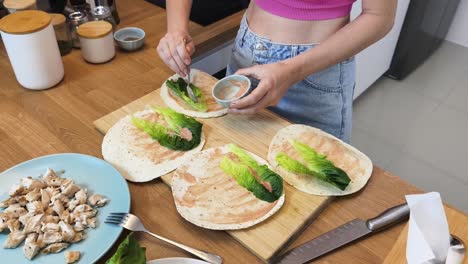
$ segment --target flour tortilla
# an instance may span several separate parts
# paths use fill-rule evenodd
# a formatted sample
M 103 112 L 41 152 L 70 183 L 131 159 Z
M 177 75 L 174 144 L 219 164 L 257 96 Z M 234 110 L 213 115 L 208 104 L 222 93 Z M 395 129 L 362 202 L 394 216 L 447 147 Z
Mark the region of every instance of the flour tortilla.
M 212 76 L 205 72 L 195 69 L 191 69 L 191 81 L 195 86 L 199 87 L 205 96 L 206 100 L 207 100 L 208 110 L 207 112 L 200 112 L 193 109 L 188 104 L 178 97 L 172 94 L 170 90 L 166 85 L 166 81 L 162 84 L 160 93 L 161 97 L 167 106 L 178 112 L 192 117 L 203 118 L 212 118 L 222 116 L 227 114 L 227 109 L 222 106 L 218 104 L 212 96 L 212 89 L 218 80 Z M 180 77 L 178 74 L 175 74 L 168 79 L 176 80 Z
M 269 147 L 268 158 L 268 162 L 277 173 L 281 175 L 286 182 L 298 189 L 304 192 L 316 195 L 331 196 L 340 196 L 350 194 L 358 191 L 365 186 L 372 173 L 373 167 L 371 160 L 364 154 L 348 144 L 333 136 L 321 130 L 308 126 L 295 124 L 288 126 L 282 129 L 274 136 Z M 300 175 L 286 171 L 285 169 L 279 166 L 275 159 L 276 155 L 280 152 L 284 152 L 289 156 L 302 162 L 301 156 L 295 151 L 290 142 L 293 138 L 310 146 L 319 153 L 327 155 L 327 158 L 332 161 L 334 165 L 345 171 L 351 179 L 350 183 L 344 191 L 341 190 L 312 176 Z
M 134 126 L 131 121 L 131 114 L 117 122 L 108 132 L 104 138 L 102 146 L 102 152 L 104 159 L 117 168 L 127 180 L 134 182 L 146 182 L 164 175 L 176 169 L 179 165 L 183 163 L 188 155 L 200 151 L 203 147 L 205 143 L 205 138 L 202 132 L 200 144 L 190 151 L 176 151 L 160 145 L 157 141 L 151 138 L 146 132 L 142 131 Z M 155 121 L 159 118 L 157 113 L 152 110 L 146 110 L 132 114 L 133 116 Z
M 178 168 L 175 173 L 172 180 L 172 191 L 176 207 L 180 215 L 191 223 L 204 228 L 218 230 L 230 230 L 241 229 L 249 227 L 259 223 L 267 219 L 280 209 L 284 202 L 284 193 L 277 201 L 270 203 L 264 201 L 257 198 L 250 192 L 236 182 L 234 178 L 224 173 L 219 166 L 221 159 L 229 152 L 227 146 L 212 148 L 192 155 L 188 158 L 186 163 Z M 266 164 L 266 161 L 251 153 L 248 153 L 257 160 L 259 164 Z

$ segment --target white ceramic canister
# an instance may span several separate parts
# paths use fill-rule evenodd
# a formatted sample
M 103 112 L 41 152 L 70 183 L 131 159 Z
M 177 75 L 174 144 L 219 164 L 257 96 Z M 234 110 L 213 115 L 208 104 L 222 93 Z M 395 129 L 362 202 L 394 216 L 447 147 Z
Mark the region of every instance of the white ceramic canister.
M 77 32 L 80 40 L 81 50 L 82 57 L 87 61 L 91 63 L 103 63 L 108 61 L 112 59 L 115 55 L 115 49 L 113 39 L 112 29 L 112 25 L 108 22 L 104 21 L 91 21 L 83 24 L 78 27 Z
M 42 11 L 32 10 L 21 11 L 8 15 L 0 20 L 0 32 L 11 64 L 17 80 L 22 86 L 29 89 L 38 90 L 50 88 L 58 83 L 63 79 L 64 73 L 63 65 L 51 20 L 51 16 Z

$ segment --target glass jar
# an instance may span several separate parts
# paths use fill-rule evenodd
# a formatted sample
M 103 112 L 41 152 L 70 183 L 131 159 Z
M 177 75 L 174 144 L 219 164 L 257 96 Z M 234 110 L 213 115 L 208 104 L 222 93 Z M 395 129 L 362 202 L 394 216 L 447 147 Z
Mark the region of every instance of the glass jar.
M 74 12 L 69 15 L 70 25 L 70 33 L 72 41 L 72 46 L 75 48 L 80 48 L 80 43 L 79 38 L 77 34 L 77 30 L 80 25 L 85 23 L 89 21 L 88 20 L 87 14 L 81 11 L 77 11 L 75 12 Z
M 106 6 L 96 6 L 92 11 L 91 13 L 93 17 L 94 20 L 97 21 L 102 20 L 108 22 L 112 25 L 112 30 L 115 31 L 116 26 L 116 22 L 113 16 L 112 15 L 110 8 Z
M 95 0 L 96 6 L 106 6 L 110 8 L 112 15 L 116 23 L 116 25 L 119 25 L 120 21 L 120 17 L 119 17 L 116 4 L 116 0 Z
M 73 45 L 71 37 L 69 30 L 69 26 L 67 25 L 65 16 L 61 14 L 50 14 L 52 19 L 52 23 L 59 48 L 61 56 L 63 56 L 71 52 Z
M 27 10 L 33 10 L 37 9 L 36 2 L 36 0 L 4 0 L 3 4 L 10 14 L 18 11 Z

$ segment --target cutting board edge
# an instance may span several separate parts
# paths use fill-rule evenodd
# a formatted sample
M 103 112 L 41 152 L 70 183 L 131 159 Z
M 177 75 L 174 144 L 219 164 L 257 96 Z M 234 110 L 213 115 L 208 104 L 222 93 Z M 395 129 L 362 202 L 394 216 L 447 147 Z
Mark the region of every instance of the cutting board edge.
M 288 239 L 283 243 L 281 247 L 274 251 L 274 253 L 269 256 L 265 258 L 259 255 L 252 250 L 247 246 L 246 246 L 240 241 L 229 231 L 227 232 L 235 239 L 239 242 L 246 248 L 255 255 L 260 258 L 263 262 L 268 263 L 275 263 L 275 261 L 278 261 L 280 256 L 291 243 L 302 233 L 302 231 L 309 227 L 311 224 L 322 212 L 336 197 L 330 196 L 327 197 L 323 196 L 325 199 L 320 206 L 316 209 L 314 213 L 310 215 L 308 220 L 306 221 L 294 231 Z M 292 185 L 291 188 L 295 188 Z

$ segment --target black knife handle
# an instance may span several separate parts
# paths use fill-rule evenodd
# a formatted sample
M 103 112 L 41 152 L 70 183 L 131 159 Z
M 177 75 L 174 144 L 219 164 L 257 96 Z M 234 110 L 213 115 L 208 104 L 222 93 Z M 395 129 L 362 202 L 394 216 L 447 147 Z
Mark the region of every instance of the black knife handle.
M 369 230 L 374 231 L 390 226 L 392 224 L 399 222 L 400 220 L 407 219 L 409 215 L 410 211 L 409 206 L 405 203 L 388 209 L 379 215 L 373 218 L 367 220 L 366 224 L 369 229 Z

